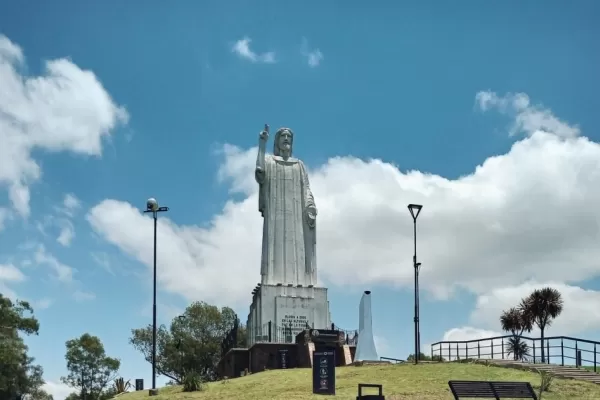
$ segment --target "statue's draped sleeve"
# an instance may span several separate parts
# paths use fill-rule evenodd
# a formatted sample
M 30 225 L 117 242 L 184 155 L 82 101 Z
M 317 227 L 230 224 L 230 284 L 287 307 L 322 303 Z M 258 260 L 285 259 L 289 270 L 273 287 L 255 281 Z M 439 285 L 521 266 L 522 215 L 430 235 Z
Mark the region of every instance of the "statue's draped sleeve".
M 305 209 L 309 207 L 316 207 L 314 200 L 314 199 L 310 186 L 306 169 L 302 161 L 299 160 L 302 172 L 302 177 L 304 189 L 305 201 L 304 207 Z
M 265 212 L 266 206 L 266 202 L 268 199 L 268 187 L 267 182 L 269 173 L 269 169 L 271 165 L 271 159 L 267 154 L 264 159 L 264 163 L 261 167 L 257 166 L 255 173 L 255 178 L 259 186 L 259 194 L 258 207 L 259 211 L 263 217 Z

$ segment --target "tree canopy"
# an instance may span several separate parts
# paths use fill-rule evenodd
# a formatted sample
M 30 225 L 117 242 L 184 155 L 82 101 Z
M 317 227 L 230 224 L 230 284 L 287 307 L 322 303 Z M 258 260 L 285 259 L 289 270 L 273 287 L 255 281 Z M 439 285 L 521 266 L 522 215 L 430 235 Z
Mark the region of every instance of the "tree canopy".
M 44 383 L 42 367 L 33 364 L 34 359 L 27 354 L 28 349 L 20 334 L 37 335 L 39 330 L 39 323 L 33 315 L 33 310 L 29 303 L 24 301 L 14 301 L 0 294 L 0 399 L 16 398 L 17 395 L 26 395 L 33 400 L 51 400 L 52 396 L 41 390 Z
M 164 324 L 157 328 L 157 345 L 156 364 L 157 372 L 171 379 L 177 383 L 181 383 L 186 372 L 195 371 L 205 380 L 209 381 L 217 379 L 217 365 L 222 355 L 221 344 L 223 339 L 234 326 L 237 316 L 231 308 L 225 307 L 221 308 L 202 302 L 195 302 L 186 308 L 185 312 L 180 316 L 174 318 L 168 329 Z M 147 327 L 133 330 L 130 342 L 136 349 L 142 353 L 148 362 L 152 363 L 152 324 Z M 238 347 L 245 347 L 246 341 L 245 330 L 241 325 L 238 329 Z
M 81 337 L 70 340 L 66 342 L 66 353 L 67 369 L 69 372 L 66 377 L 61 377 L 61 381 L 73 388 L 77 388 L 79 393 L 89 400 L 99 400 L 103 398 L 110 389 L 108 385 L 115 378 L 121 362 L 116 358 L 112 358 L 106 355 L 104 347 L 101 341 L 98 337 L 85 333 Z M 71 395 L 77 398 L 78 394 L 75 393 Z
M 563 301 L 561 293 L 556 289 L 548 287 L 534 290 L 530 295 L 522 299 L 518 307 L 514 307 L 504 311 L 499 319 L 503 330 L 511 333 L 514 337 L 509 340 L 508 347 L 509 354 L 514 354 L 515 359 L 523 359 L 529 355 L 529 347 L 520 337 L 524 331 L 530 332 L 535 324 L 540 329 L 540 333 L 542 344 L 540 345 L 542 362 L 546 362 L 544 341 L 545 329 L 550 326 L 553 320 L 560 315 L 563 309 Z

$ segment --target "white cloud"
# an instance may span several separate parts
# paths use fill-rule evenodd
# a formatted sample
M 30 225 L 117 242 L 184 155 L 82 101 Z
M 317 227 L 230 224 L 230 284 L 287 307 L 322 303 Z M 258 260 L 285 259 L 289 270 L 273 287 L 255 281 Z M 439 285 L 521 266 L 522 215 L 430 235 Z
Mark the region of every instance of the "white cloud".
M 75 235 L 74 226 L 68 219 L 64 219 L 60 221 L 61 226 L 62 225 L 59 236 L 57 238 L 57 242 L 66 247 L 70 245 Z
M 319 274 L 328 285 L 394 285 L 408 287 L 412 286 L 412 220 L 406 207 L 407 203 L 422 203 L 424 207 L 417 223 L 419 259 L 422 263 L 421 287 L 440 297 L 451 295 L 455 289 L 467 289 L 477 294 L 483 294 L 494 288 L 515 285 L 532 278 L 563 282 L 578 282 L 600 275 L 599 257 L 600 223 L 600 146 L 584 137 L 566 137 L 539 131 L 515 143 L 507 154 L 488 158 L 470 174 L 453 180 L 427 173 L 399 170 L 397 166 L 380 160 L 362 160 L 352 157 L 336 157 L 309 172 L 319 214 L 318 245 Z M 232 192 L 243 196 L 242 201 L 229 200 L 207 227 L 176 225 L 165 217 L 158 221 L 158 274 L 161 285 L 167 290 L 189 298 L 246 306 L 250 300 L 250 292 L 259 279 L 262 220 L 257 210 L 257 186 L 253 177 L 256 149 L 242 150 L 228 145 L 221 154 L 225 159 L 218 175 L 222 181 L 230 183 Z M 150 268 L 152 264 L 152 222 L 129 203 L 116 200 L 104 200 L 93 208 L 87 218 L 97 233 Z M 298 131 L 296 140 L 302 140 L 302 133 Z
M 72 392 L 76 392 L 76 390 L 60 382 L 47 381 L 42 387 L 43 390 L 52 395 L 54 400 L 65 400 Z
M 308 41 L 305 39 L 303 39 L 301 49 L 301 54 L 306 58 L 308 65 L 312 68 L 319 66 L 324 57 L 321 51 L 317 48 L 311 50 L 308 45 Z
M 18 283 L 22 282 L 26 280 L 26 276 L 17 267 L 12 264 L 0 264 L 0 293 L 5 296 L 13 300 L 16 300 L 17 296 L 15 292 L 9 287 L 9 284 Z
M 37 264 L 43 264 L 48 266 L 52 269 L 54 273 L 54 277 L 61 282 L 65 283 L 69 283 L 73 282 L 73 277 L 74 269 L 71 267 L 60 262 L 52 255 L 48 253 L 43 245 L 40 245 L 36 251 L 34 255 L 34 259 Z
M 518 305 L 521 299 L 530 294 L 533 290 L 545 287 L 553 287 L 561 293 L 564 301 L 564 310 L 546 331 L 546 336 L 555 335 L 570 335 L 593 330 L 600 330 L 600 291 L 586 290 L 576 286 L 572 286 L 561 283 L 551 282 L 540 283 L 536 282 L 527 282 L 516 286 L 494 288 L 478 297 L 475 308 L 471 315 L 471 323 L 485 328 L 500 329 L 499 318 L 503 311 Z M 539 336 L 536 329 L 531 336 Z
M 0 35 L 0 125 L 0 186 L 8 187 L 8 195 L 14 209 L 23 217 L 27 217 L 30 212 L 29 206 L 30 194 L 29 185 L 40 179 L 41 173 L 40 165 L 31 157 L 33 149 L 49 152 L 67 152 L 95 156 L 101 156 L 103 140 L 109 138 L 113 130 L 119 125 L 127 122 L 128 115 L 125 109 L 116 105 L 93 73 L 79 68 L 66 58 L 47 61 L 45 74 L 41 76 L 26 76 L 21 73 L 25 60 L 21 49 L 4 36 Z
M 97 297 L 96 296 L 95 294 L 91 292 L 87 292 L 79 290 L 77 290 L 73 293 L 73 297 L 76 301 L 80 302 L 93 300 Z
M 75 212 L 81 208 L 81 202 L 73 193 L 69 193 L 64 196 L 62 207 L 59 208 L 59 211 L 65 214 L 70 217 L 73 217 Z
M 4 265 L 0 264 L 0 281 L 9 282 L 21 282 L 25 280 L 25 275 L 21 271 L 21 270 L 16 267 L 12 264 L 6 264 Z
M 240 57 L 254 63 L 275 63 L 275 52 L 257 53 L 250 49 L 250 44 L 252 40 L 248 37 L 245 37 L 237 41 L 236 41 L 232 48 L 232 52 L 236 54 Z
M 495 92 L 487 91 L 481 91 L 476 96 L 476 103 L 483 112 L 495 108 L 504 113 L 514 117 L 514 122 L 510 130 L 510 134 L 513 135 L 523 132 L 527 135 L 531 135 L 540 130 L 553 133 L 563 137 L 574 137 L 579 135 L 581 130 L 576 126 L 572 126 L 556 118 L 549 109 L 545 109 L 540 105 L 531 105 L 529 97 L 523 93 L 509 93 L 504 96 L 498 96 Z

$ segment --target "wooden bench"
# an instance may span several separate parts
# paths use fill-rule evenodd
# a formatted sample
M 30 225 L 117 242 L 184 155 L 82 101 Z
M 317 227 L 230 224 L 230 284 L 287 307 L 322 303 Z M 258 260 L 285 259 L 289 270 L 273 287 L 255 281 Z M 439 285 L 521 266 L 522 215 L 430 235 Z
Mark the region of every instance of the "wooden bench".
M 526 382 L 487 381 L 449 381 L 448 384 L 454 396 L 455 400 L 466 398 L 484 398 L 500 400 L 501 399 L 529 399 L 538 400 L 536 395 L 530 383 Z

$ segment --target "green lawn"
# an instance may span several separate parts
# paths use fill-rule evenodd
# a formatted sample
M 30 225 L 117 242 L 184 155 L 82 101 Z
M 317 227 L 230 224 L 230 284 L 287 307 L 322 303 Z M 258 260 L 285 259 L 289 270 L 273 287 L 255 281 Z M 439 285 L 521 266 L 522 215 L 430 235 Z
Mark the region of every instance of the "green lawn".
M 336 381 L 337 399 L 356 399 L 358 383 L 375 383 L 383 385 L 386 400 L 453 400 L 447 385 L 447 380 L 486 380 L 529 381 L 538 391 L 540 378 L 538 374 L 519 370 L 474 364 L 447 363 L 418 364 L 408 364 L 356 367 L 352 366 L 337 368 Z M 292 400 L 319 399 L 323 400 L 324 396 L 312 395 L 311 369 L 290 369 L 267 371 L 241 378 L 207 384 L 205 391 L 192 393 L 185 393 L 177 386 L 161 389 L 159 396 L 154 397 L 155 400 L 180 399 L 215 400 L 260 400 L 277 399 Z M 593 399 L 600 400 L 600 385 L 572 380 L 555 379 L 548 393 L 544 393 L 543 400 L 578 400 Z M 136 400 L 148 398 L 148 390 L 120 395 L 118 400 Z

